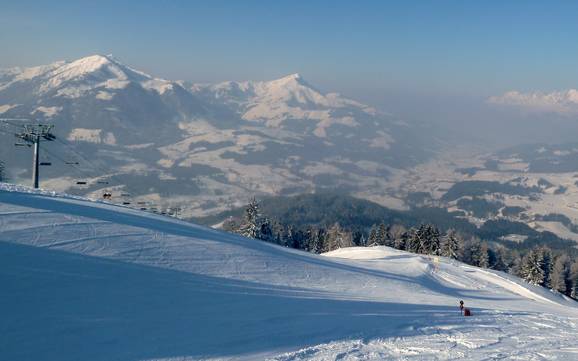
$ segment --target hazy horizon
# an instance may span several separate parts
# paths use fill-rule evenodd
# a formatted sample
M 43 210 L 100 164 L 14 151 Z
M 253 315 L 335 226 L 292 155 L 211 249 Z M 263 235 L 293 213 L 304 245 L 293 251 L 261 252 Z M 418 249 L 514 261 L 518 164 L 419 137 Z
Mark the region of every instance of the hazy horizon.
M 453 1 L 411 3 L 377 2 L 359 3 L 315 1 L 306 3 L 249 1 L 240 3 L 219 1 L 205 2 L 100 2 L 96 4 L 66 1 L 51 4 L 35 1 L 5 3 L 0 18 L 0 44 L 4 54 L 0 59 L 0 68 L 46 64 L 59 60 L 72 60 L 94 54 L 112 54 L 124 63 L 160 78 L 206 83 L 234 80 L 270 80 L 297 72 L 321 90 L 340 93 L 401 117 L 450 126 L 461 134 L 487 134 L 491 141 L 520 143 L 529 140 L 566 141 L 567 129 L 575 129 L 575 116 L 578 112 L 578 102 L 571 91 L 578 86 L 578 69 L 572 65 L 578 57 L 578 50 L 571 36 L 578 31 L 578 24 L 572 15 L 578 12 L 578 4 L 565 2 L 500 2 L 468 3 Z M 515 136 L 521 125 L 531 130 L 519 140 Z M 545 130 L 553 131 L 555 137 L 546 140 Z M 551 121 L 563 128 L 552 130 Z

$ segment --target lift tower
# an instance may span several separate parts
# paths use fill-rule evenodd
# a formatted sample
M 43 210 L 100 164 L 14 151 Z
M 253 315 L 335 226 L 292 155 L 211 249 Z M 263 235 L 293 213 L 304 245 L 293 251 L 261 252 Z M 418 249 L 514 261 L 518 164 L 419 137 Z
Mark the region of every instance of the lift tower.
M 34 146 L 33 161 L 33 170 L 32 175 L 33 185 L 34 189 L 39 187 L 39 164 L 40 142 L 43 141 L 52 141 L 56 138 L 51 132 L 55 125 L 41 124 L 33 124 L 31 125 L 23 125 L 23 131 L 15 135 L 26 143 L 16 145 L 23 145 Z

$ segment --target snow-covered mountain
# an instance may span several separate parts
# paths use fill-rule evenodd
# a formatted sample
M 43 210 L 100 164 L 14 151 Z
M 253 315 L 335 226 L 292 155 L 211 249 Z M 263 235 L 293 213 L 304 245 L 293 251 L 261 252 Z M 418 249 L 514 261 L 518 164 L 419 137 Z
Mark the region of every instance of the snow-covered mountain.
M 386 178 L 392 169 L 416 165 L 437 148 L 436 137 L 421 124 L 409 124 L 368 106 L 334 93 L 325 93 L 310 85 L 298 73 L 272 81 L 229 82 L 207 85 L 157 79 L 127 66 L 110 56 L 95 55 L 77 60 L 24 69 L 16 68 L 0 71 L 0 117 L 32 119 L 55 124 L 56 134 L 97 165 L 80 160 L 76 169 L 60 166 L 78 155 L 49 144 L 46 149 L 53 152 L 51 169 L 44 169 L 42 185 L 53 189 L 96 195 L 102 192 L 95 182 L 98 178 L 116 186 L 115 191 L 129 192 L 150 200 L 186 203 L 189 213 L 198 215 L 215 212 L 245 202 L 250 195 L 300 193 L 323 188 L 338 189 L 353 193 L 387 186 Z M 15 155 L 10 141 L 3 141 L 0 156 L 7 161 L 13 178 L 20 180 L 28 176 L 29 155 Z M 5 140 L 17 129 L 13 124 L 1 128 Z M 75 190 L 75 180 L 87 178 L 89 186 Z
M 342 249 L 318 256 L 115 205 L 0 184 L 0 313 L 1 323 L 0 358 L 8 360 L 272 360 L 470 360 L 508 359 L 529 360 L 576 360 L 577 354 L 578 303 L 504 273 L 481 269 L 442 258 L 437 259 L 382 247 Z M 465 319 L 457 309 L 461 298 L 474 314 Z

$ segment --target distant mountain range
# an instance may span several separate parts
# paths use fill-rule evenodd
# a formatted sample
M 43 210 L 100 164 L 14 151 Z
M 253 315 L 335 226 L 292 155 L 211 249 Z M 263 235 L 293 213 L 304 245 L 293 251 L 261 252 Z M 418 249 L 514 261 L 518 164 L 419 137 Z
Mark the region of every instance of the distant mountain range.
M 183 204 L 190 215 L 199 216 L 219 212 L 246 202 L 253 195 L 283 195 L 312 192 L 321 189 L 341 190 L 353 194 L 375 187 L 387 187 L 387 175 L 394 169 L 411 167 L 428 158 L 440 145 L 425 124 L 408 123 L 341 95 L 318 90 L 297 73 L 272 81 L 227 82 L 216 84 L 199 84 L 158 79 L 123 64 L 111 56 L 94 55 L 77 60 L 29 68 L 0 69 L 0 118 L 25 118 L 53 124 L 60 141 L 45 145 L 45 157 L 53 165 L 42 169 L 41 185 L 48 188 L 98 197 L 107 188 L 117 196 L 129 192 L 133 201 L 154 201 L 160 206 Z M 17 130 L 18 120 L 1 126 L 0 157 L 6 161 L 12 178 L 23 182 L 29 175 L 29 152 L 15 150 L 9 137 Z M 86 187 L 75 184 L 80 179 L 88 181 Z

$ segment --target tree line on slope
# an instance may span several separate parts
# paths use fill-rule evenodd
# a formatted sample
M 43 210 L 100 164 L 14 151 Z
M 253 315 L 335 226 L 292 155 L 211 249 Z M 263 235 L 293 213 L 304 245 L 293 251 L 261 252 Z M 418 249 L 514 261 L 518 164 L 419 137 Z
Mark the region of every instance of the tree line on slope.
M 466 237 L 452 229 L 444 233 L 440 232 L 439 228 L 431 224 L 424 224 L 407 229 L 400 224 L 388 225 L 383 222 L 373 225 L 367 234 L 358 230 L 349 230 L 344 228 L 337 222 L 328 227 L 316 226 L 308 226 L 301 228 L 272 221 L 261 213 L 258 202 L 254 199 L 246 206 L 242 220 L 231 219 L 222 226 L 228 231 L 252 238 L 314 253 L 322 253 L 345 247 L 359 246 L 363 247 L 376 246 L 387 246 L 397 249 L 419 254 L 448 257 L 475 266 L 506 272 L 517 276 L 532 284 L 549 288 L 578 300 L 578 259 L 573 260 L 564 253 L 549 248 L 543 245 L 535 247 L 524 253 L 495 242 L 482 241 L 477 237 Z

